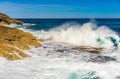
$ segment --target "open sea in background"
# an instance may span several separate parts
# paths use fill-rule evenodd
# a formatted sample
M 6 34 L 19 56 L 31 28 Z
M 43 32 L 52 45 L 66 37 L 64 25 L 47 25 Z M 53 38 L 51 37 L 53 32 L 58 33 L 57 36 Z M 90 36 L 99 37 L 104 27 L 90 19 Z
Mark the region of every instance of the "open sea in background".
M 104 25 L 105 25 L 115 31 L 118 32 L 120 31 L 120 19 L 18 19 L 26 23 L 28 23 L 37 24 L 33 27 L 28 27 L 28 29 L 37 30 L 41 30 L 42 29 L 47 30 L 53 28 L 57 26 L 59 26 L 65 23 L 72 23 L 83 24 L 89 22 L 93 22 L 99 26 Z

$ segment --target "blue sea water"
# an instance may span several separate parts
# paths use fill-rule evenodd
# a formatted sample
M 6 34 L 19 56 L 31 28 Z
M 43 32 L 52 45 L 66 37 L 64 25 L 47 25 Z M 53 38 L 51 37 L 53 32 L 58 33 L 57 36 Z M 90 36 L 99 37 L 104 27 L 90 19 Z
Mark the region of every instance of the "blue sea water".
M 26 27 L 29 29 L 37 30 L 41 30 L 42 29 L 47 30 L 54 27 L 59 26 L 65 23 L 72 23 L 83 24 L 89 22 L 93 22 L 99 26 L 101 25 L 105 25 L 114 30 L 117 32 L 119 32 L 120 30 L 120 19 L 18 19 L 26 23 L 28 23 L 37 24 L 33 27 Z

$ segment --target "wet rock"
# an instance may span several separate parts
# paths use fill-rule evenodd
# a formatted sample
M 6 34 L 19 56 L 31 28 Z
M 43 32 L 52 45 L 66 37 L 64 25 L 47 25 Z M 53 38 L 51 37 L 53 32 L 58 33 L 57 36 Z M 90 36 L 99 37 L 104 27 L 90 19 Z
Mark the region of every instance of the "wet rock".
M 105 63 L 109 61 L 116 61 L 116 59 L 108 56 L 97 55 L 99 56 L 93 56 L 88 60 L 91 62 L 98 62 Z
M 80 46 L 78 47 L 77 45 L 76 47 L 72 47 L 72 49 L 73 49 L 85 52 L 89 52 L 95 54 L 101 53 L 100 52 L 104 49 L 102 48 L 93 47 L 87 46 Z
M 57 49 L 56 52 L 64 52 L 66 50 L 61 49 Z

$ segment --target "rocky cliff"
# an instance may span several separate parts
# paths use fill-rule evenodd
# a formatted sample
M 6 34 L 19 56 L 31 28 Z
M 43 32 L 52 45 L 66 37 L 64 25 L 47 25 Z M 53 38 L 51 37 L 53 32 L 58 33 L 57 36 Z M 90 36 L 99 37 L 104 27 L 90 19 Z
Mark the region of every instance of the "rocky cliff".
M 26 50 L 30 48 L 30 46 L 34 46 L 36 47 L 40 46 L 39 41 L 31 34 L 27 32 L 25 32 L 21 30 L 15 28 L 5 27 L 5 26 L 10 24 L 11 23 L 17 24 L 21 24 L 23 23 L 17 20 L 15 20 L 5 15 L 0 13 L 0 17 L 2 18 L 0 22 L 3 22 L 1 23 L 0 24 L 0 56 L 7 58 L 9 60 L 14 60 L 21 59 L 26 57 L 30 57 L 28 55 L 21 51 L 22 50 Z

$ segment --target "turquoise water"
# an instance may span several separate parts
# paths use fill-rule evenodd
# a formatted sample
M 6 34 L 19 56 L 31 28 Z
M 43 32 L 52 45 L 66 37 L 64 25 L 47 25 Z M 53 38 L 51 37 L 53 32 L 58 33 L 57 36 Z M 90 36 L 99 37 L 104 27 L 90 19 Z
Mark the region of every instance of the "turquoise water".
M 69 79 L 101 79 L 97 76 L 96 76 L 95 72 L 92 71 L 85 74 L 81 74 L 75 73 L 74 72 L 70 74 L 70 75 Z

